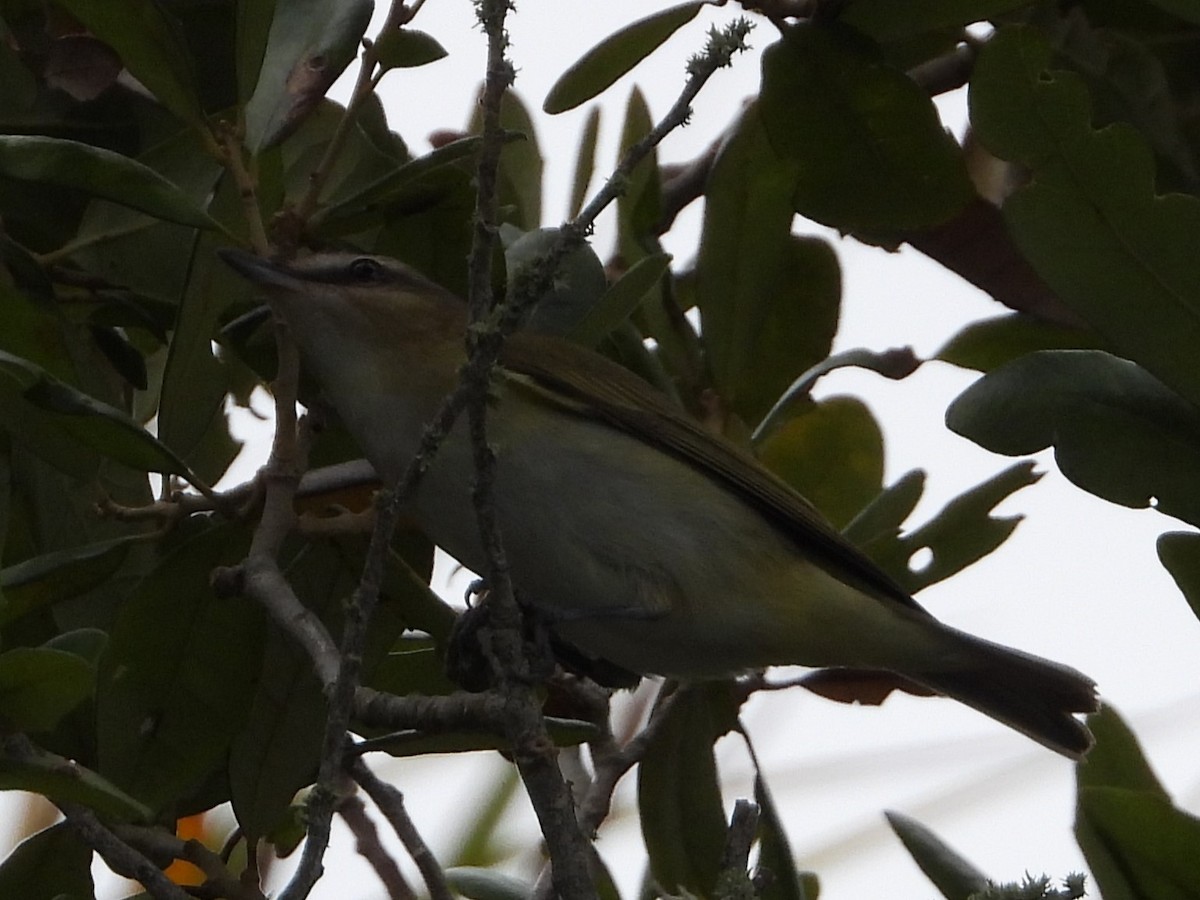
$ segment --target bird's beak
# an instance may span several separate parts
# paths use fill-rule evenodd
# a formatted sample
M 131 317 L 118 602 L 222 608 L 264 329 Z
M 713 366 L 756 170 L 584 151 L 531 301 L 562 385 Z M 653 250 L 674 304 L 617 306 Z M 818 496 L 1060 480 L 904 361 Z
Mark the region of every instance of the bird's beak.
M 217 254 L 226 264 L 253 283 L 263 287 L 272 287 L 293 290 L 300 290 L 300 280 L 285 267 L 240 249 L 231 247 L 217 249 Z

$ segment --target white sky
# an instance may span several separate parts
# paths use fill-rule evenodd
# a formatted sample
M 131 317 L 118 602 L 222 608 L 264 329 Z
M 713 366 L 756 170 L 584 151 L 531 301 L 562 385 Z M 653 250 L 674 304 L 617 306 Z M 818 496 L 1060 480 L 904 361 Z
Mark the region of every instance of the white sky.
M 744 714 L 801 865 L 821 875 L 823 900 L 850 900 L 885 893 L 896 900 L 936 897 L 936 892 L 887 828 L 880 811 L 893 808 L 922 820 L 993 878 L 1016 880 L 1026 871 L 1060 876 L 1084 866 L 1071 835 L 1073 776 L 1071 764 L 969 709 L 948 701 L 894 697 L 881 708 L 852 708 L 793 691 L 754 699 Z M 925 591 L 918 599 L 941 618 L 966 630 L 1074 665 L 1097 679 L 1103 695 L 1133 723 L 1156 769 L 1180 803 L 1196 811 L 1200 804 L 1192 735 L 1200 716 L 1195 674 L 1200 662 L 1200 627 L 1155 557 L 1154 537 L 1180 524 L 1150 511 L 1124 511 L 1067 484 L 1044 453 L 1045 479 L 1006 501 L 999 511 L 1028 517 L 1000 551 L 961 575 Z M 988 297 L 913 251 L 890 254 L 835 237 L 846 290 L 837 348 L 911 346 L 927 357 L 968 321 L 1004 311 Z M 888 483 L 916 466 L 930 470 L 927 494 L 911 522 L 918 525 L 959 493 L 1011 464 L 948 432 L 941 421 L 946 405 L 976 377 L 970 373 L 932 362 L 901 383 L 843 370 L 821 382 L 819 394 L 856 393 L 866 400 L 886 430 Z M 549 120 L 538 112 L 549 85 L 584 50 L 625 22 L 662 5 L 633 0 L 519 0 L 510 24 L 518 91 L 537 116 L 538 136 L 546 162 L 545 225 L 561 221 L 586 106 Z M 450 57 L 423 69 L 391 72 L 380 89 L 391 121 L 416 154 L 429 149 L 424 137 L 438 128 L 464 128 L 481 75 L 484 43 L 467 0 L 429 0 L 414 23 L 448 48 Z M 440 855 L 453 846 L 458 818 L 473 807 L 506 765 L 495 753 L 385 763 L 383 770 L 404 791 L 418 826 Z M 625 102 L 634 83 L 647 95 L 654 116 L 662 115 L 678 94 L 687 57 L 701 47 L 707 24 L 729 21 L 738 9 L 712 7 L 604 95 L 598 175 L 611 167 Z M 659 151 L 663 161 L 690 160 L 728 123 L 744 99 L 757 92 L 758 52 L 741 56 L 700 94 L 690 126 L 671 136 Z M 598 844 L 627 898 L 635 895 L 644 859 L 635 820 L 618 812 Z M 313 896 L 321 900 L 379 896 L 382 889 L 341 832 L 336 855 Z M 748 763 L 735 739 L 720 745 L 729 803 L 752 793 Z M 666 242 L 680 267 L 693 256 L 701 209 L 689 208 Z M 536 829 L 523 803 L 505 827 L 516 845 L 536 846 Z M 960 93 L 939 102 L 948 127 L 961 134 L 966 98 Z M 749 39 L 758 51 L 775 38 L 771 26 L 761 20 Z M 611 229 L 600 228 L 595 246 L 603 259 L 611 248 Z M 632 776 L 617 794 L 627 812 L 632 801 Z M 797 220 L 797 232 L 825 231 Z

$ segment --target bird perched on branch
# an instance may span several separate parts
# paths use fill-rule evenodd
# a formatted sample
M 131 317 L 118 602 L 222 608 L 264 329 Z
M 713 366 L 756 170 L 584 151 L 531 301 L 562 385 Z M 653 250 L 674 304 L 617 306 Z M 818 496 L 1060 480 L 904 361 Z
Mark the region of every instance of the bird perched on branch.
M 585 655 L 639 673 L 694 679 L 719 677 L 777 664 L 882 669 L 959 700 L 1071 758 L 1083 757 L 1092 737 L 1077 715 L 1097 709 L 1094 683 L 1074 669 L 968 635 L 940 623 L 827 523 L 809 503 L 740 448 L 708 432 L 646 383 L 607 358 L 562 339 L 517 332 L 503 346 L 490 404 L 487 434 L 496 454 L 495 511 L 520 599 L 544 615 L 555 635 Z M 225 250 L 225 262 L 258 285 L 299 344 L 302 361 L 373 466 L 388 484 L 397 481 L 416 452 L 426 424 L 456 385 L 464 362 L 467 309 L 463 300 L 394 260 L 338 253 L 317 255 L 280 265 L 240 251 Z M 480 572 L 487 568 L 471 497 L 474 464 L 465 421 L 460 421 L 438 452 L 408 506 L 428 537 L 465 565 Z

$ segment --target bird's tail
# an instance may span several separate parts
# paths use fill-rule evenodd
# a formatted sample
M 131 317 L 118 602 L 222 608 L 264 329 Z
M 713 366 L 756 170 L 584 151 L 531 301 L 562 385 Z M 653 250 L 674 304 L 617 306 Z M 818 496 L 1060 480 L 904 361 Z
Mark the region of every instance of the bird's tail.
M 1094 712 L 1099 708 L 1095 682 L 1075 669 L 1045 659 L 954 631 L 964 643 L 960 645 L 962 665 L 925 672 L 907 672 L 908 677 L 938 692 L 953 698 L 1021 732 L 1041 744 L 1074 760 L 1080 760 L 1093 745 L 1093 737 L 1078 715 Z

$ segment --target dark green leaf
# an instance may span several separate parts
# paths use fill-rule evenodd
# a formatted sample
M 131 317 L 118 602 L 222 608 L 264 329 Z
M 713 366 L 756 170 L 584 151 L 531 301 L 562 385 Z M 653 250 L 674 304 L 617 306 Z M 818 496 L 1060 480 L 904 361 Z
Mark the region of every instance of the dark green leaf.
M 0 896 L 28 900 L 55 900 L 60 897 L 69 900 L 90 900 L 94 895 L 94 885 L 91 872 L 92 848 L 83 841 L 76 830 L 68 823 L 59 823 L 24 839 L 0 864 Z
M 509 134 L 523 136 L 523 139 L 509 141 L 502 150 L 499 168 L 497 172 L 498 184 L 497 202 L 505 212 L 504 219 L 524 231 L 531 231 L 541 226 L 543 162 L 532 117 L 518 95 L 508 90 L 503 96 L 500 109 L 500 125 Z M 476 135 L 482 133 L 482 103 L 477 102 L 468 130 Z
M 1196 616 L 1200 619 L 1200 535 L 1190 532 L 1169 532 L 1160 535 L 1157 541 L 1157 550 L 1160 561 L 1171 575 Z
M 122 607 L 112 631 L 110 647 L 103 660 L 97 698 L 98 741 L 101 773 L 157 810 L 190 795 L 222 768 L 232 740 L 244 725 L 259 675 L 263 649 L 263 616 L 260 608 L 240 597 L 215 597 L 208 581 L 214 568 L 239 562 L 245 555 L 250 535 L 240 526 L 211 527 L 180 545 L 143 580 Z
M 33 759 L 17 760 L 0 755 L 0 790 L 21 790 L 40 794 L 55 802 L 69 802 L 82 804 L 105 816 L 124 821 L 149 822 L 153 817 L 153 811 L 125 793 L 105 779 L 75 762 L 53 754 L 43 752 Z
M 969 900 L 975 894 L 988 888 L 990 882 L 985 875 L 943 841 L 932 831 L 914 819 L 893 811 L 887 811 L 885 815 L 889 824 L 922 870 L 947 900 Z
M 994 507 L 1017 490 L 1033 484 L 1040 478 L 1031 461 L 1016 464 L 952 500 L 930 521 L 899 537 L 883 535 L 861 546 L 864 551 L 907 591 L 914 594 L 923 588 L 949 577 L 994 551 L 1010 536 L 1022 517 L 995 517 L 990 514 Z M 927 553 L 929 558 L 922 561 L 918 554 Z
M 883 232 L 927 228 L 948 220 L 971 200 L 974 194 L 958 145 L 943 127 L 929 97 L 907 75 L 883 64 L 876 49 L 848 29 L 811 25 L 793 27 L 763 54 L 762 116 L 771 143 L 779 156 L 799 165 L 794 209 L 803 215 L 839 229 Z
M 378 61 L 383 70 L 423 66 L 441 59 L 447 56 L 447 51 L 435 38 L 425 32 L 414 29 L 404 28 L 390 31 L 381 36 L 375 45 Z
M 1044 351 L 1025 356 L 992 372 L 966 390 L 949 407 L 946 418 L 948 427 L 995 452 L 1016 456 L 1032 453 L 1053 445 L 1060 470 L 1078 486 L 1112 502 L 1140 509 L 1153 503 L 1160 511 L 1200 525 L 1200 473 L 1195 464 L 1200 447 L 1200 411 L 1134 363 L 1097 351 Z
M 760 849 L 756 869 L 770 873 L 768 882 L 758 895 L 761 900 L 816 900 L 818 893 L 815 874 L 798 871 L 790 844 L 776 805 L 756 762 L 755 801 L 760 806 L 759 837 Z
M 125 559 L 132 541 L 141 539 L 137 536 L 93 543 L 41 555 L 0 570 L 0 583 L 6 602 L 0 612 L 0 625 L 13 621 L 30 612 L 83 593 L 107 580 L 121 565 Z
M 115 50 L 132 75 L 155 95 L 166 108 L 188 123 L 204 128 L 203 115 L 197 98 L 193 62 L 175 23 L 168 19 L 159 3 L 149 0 L 126 0 L 118 4 L 107 0 L 58 0 L 60 5 L 87 27 L 90 32 Z
M 843 535 L 852 542 L 861 547 L 881 539 L 893 539 L 898 535 L 904 522 L 913 511 L 922 496 L 926 475 L 923 470 L 911 470 L 867 504 L 843 530 Z
M 1055 324 L 1018 313 L 1013 313 L 971 323 L 961 330 L 937 351 L 934 358 L 962 367 L 987 373 L 1016 358 L 1039 350 L 1062 349 L 1099 349 L 1099 338 L 1087 330 Z
M 661 183 L 656 152 L 652 151 L 633 169 L 625 190 L 618 198 L 618 248 L 627 265 L 631 265 L 648 253 L 658 251 L 658 246 L 649 251 L 645 245 L 661 215 Z M 639 89 L 634 88 L 627 103 L 619 147 L 623 153 L 652 130 L 654 124 L 645 97 Z
M 589 244 L 583 243 L 572 250 L 561 260 L 555 273 L 553 287 L 538 300 L 526 327 L 536 332 L 565 336 L 573 334 L 581 327 L 582 321 L 595 307 L 606 289 L 604 267 Z M 530 273 L 528 267 L 536 263 L 558 240 L 559 229 L 546 228 L 518 235 L 514 240 L 506 241 L 505 258 L 510 299 L 516 299 L 512 293 L 514 286 Z
M 828 398 L 802 411 L 771 432 L 755 449 L 760 460 L 811 502 L 838 528 L 844 526 L 881 492 L 883 475 L 883 435 L 869 409 L 858 399 L 844 396 Z
M 236 45 L 235 52 L 239 102 L 244 104 L 252 95 L 258 80 L 272 20 L 275 12 L 276 0 L 239 0 L 236 7 Z
M 839 17 L 839 21 L 851 26 L 880 42 L 890 42 L 909 38 L 939 29 L 972 24 L 1029 4 L 1029 0 L 851 0 Z
M 583 208 L 591 181 L 594 174 L 596 150 L 601 114 L 600 106 L 594 106 L 589 113 L 584 128 L 581 133 L 568 210 L 568 218 L 575 218 Z
M 203 237 L 194 243 L 194 253 L 180 300 L 162 379 L 158 411 L 158 438 L 182 459 L 187 460 L 207 482 L 217 481 L 241 445 L 234 444 L 224 460 L 218 452 L 214 464 L 201 466 L 202 450 L 216 434 L 229 435 L 223 406 L 229 386 L 228 366 L 220 362 L 212 349 L 226 311 L 236 303 L 248 301 L 253 292 L 251 285 L 218 260 L 215 254 L 219 241 Z M 231 179 L 222 179 L 217 187 L 212 209 L 228 212 L 242 199 Z
M 220 229 L 219 225 L 174 184 L 143 164 L 113 151 L 68 140 L 42 136 L 0 135 L 0 174 L 19 179 L 79 190 L 166 221 L 203 229 Z
M 660 710 L 669 718 L 660 727 L 638 769 L 638 801 L 642 830 L 654 879 L 662 890 L 677 896 L 682 889 L 695 896 L 707 896 L 714 888 L 725 841 L 726 824 L 713 748 L 715 741 L 736 725 L 737 708 L 729 685 L 715 682 L 685 688 Z
M 631 24 L 606 38 L 582 56 L 563 73 L 551 88 L 543 104 L 543 110 L 550 114 L 557 114 L 573 108 L 598 95 L 649 55 L 681 27 L 691 21 L 706 3 L 701 0 L 668 8 Z
M 1086 764 L 1077 765 L 1078 799 L 1075 832 L 1096 883 L 1105 900 L 1187 900 L 1200 894 L 1200 859 L 1192 850 L 1200 841 L 1200 820 L 1174 806 L 1151 771 L 1132 732 L 1109 707 L 1088 719 L 1097 740 Z
M 800 176 L 797 164 L 777 157 L 764 130 L 758 105 L 744 112 L 736 131 L 724 144 L 707 182 L 704 227 L 697 264 L 696 301 L 701 313 L 707 358 L 721 396 L 747 423 L 756 424 L 794 379 L 829 353 L 840 304 L 840 273 L 835 254 L 824 240 L 792 236 L 792 196 Z
M 640 260 L 629 269 L 594 303 L 574 329 L 572 335 L 573 339 L 586 346 L 595 347 L 605 337 L 627 320 L 668 271 L 671 260 L 670 254 L 660 253 L 647 256 Z
M 71 652 L 43 647 L 18 647 L 0 654 L 0 719 L 10 728 L 20 731 L 49 731 L 64 716 L 91 694 L 94 686 L 94 673 L 86 660 Z
M 23 407 L 18 411 L 25 416 L 23 428 L 13 432 L 21 439 L 32 439 L 34 445 L 39 446 L 46 442 L 76 444 L 90 448 L 138 471 L 169 473 L 192 478 L 189 468 L 165 446 L 124 413 L 72 388 L 27 361 L 0 351 L 0 409 Z
M 355 57 L 360 42 L 370 21 L 373 5 L 372 0 L 291 0 L 285 3 L 277 3 L 255 91 L 245 107 L 247 148 L 257 154 L 287 137 L 316 106 L 336 79 Z
M 1090 100 L 1080 76 L 1051 68 L 1051 48 L 1035 29 L 1015 27 L 1000 30 L 981 52 L 972 81 L 971 118 L 981 142 L 995 155 L 1028 166 L 1033 177 L 1007 199 L 1003 211 L 1014 240 L 1045 282 L 1121 354 L 1135 361 L 1194 403 L 1200 403 L 1200 372 L 1191 335 L 1200 330 L 1200 267 L 1176 248 L 1200 244 L 1200 199 L 1178 194 L 1156 196 L 1153 156 L 1136 131 L 1119 123 L 1095 132 L 1090 126 Z
M 371 218 L 377 223 L 387 206 L 403 202 L 406 192 L 419 193 L 423 185 L 431 184 L 435 175 L 448 166 L 469 160 L 477 153 L 481 140 L 478 136 L 471 136 L 454 141 L 402 165 L 314 216 L 313 227 L 323 235 L 332 237 L 356 231 L 372 223 Z

